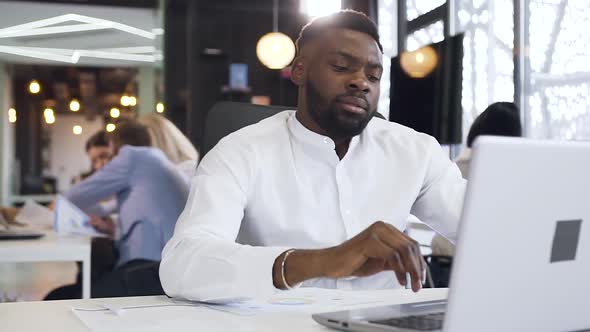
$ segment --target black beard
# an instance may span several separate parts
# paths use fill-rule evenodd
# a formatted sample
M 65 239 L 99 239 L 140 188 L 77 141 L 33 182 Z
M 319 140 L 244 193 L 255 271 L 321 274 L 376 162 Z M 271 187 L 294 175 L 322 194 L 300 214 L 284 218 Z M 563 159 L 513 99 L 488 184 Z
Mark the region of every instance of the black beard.
M 314 121 L 326 132 L 328 136 L 335 140 L 351 138 L 361 133 L 365 128 L 375 113 L 375 110 L 370 110 L 364 115 L 349 114 L 336 106 L 336 98 L 328 102 L 323 99 L 313 84 L 308 80 L 306 86 L 307 106 L 308 112 Z M 366 100 L 365 96 L 356 96 L 362 98 Z

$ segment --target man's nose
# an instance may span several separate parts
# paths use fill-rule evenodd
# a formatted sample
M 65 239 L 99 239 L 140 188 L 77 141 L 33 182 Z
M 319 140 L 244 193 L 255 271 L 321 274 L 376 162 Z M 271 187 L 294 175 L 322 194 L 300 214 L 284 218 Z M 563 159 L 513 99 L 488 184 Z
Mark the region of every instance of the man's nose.
M 364 74 L 365 73 L 357 73 L 348 83 L 347 89 L 357 92 L 362 92 L 366 95 L 370 90 L 369 83 L 367 79 Z

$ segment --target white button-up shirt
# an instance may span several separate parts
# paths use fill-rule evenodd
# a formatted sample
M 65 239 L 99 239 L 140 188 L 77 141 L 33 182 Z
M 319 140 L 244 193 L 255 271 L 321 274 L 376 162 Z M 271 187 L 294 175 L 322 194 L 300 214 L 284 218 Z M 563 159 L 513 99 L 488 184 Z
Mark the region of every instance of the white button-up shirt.
M 294 111 L 286 111 L 229 135 L 204 157 L 191 184 L 191 191 L 184 211 L 178 220 L 173 237 L 164 249 L 160 272 L 162 285 L 168 295 L 196 300 L 262 296 L 276 291 L 272 279 L 272 267 L 276 257 L 290 248 L 311 249 L 335 246 L 353 237 L 376 221 L 382 220 L 403 231 L 410 212 L 450 239 L 454 239 L 461 211 L 466 183 L 456 166 L 450 161 L 434 138 L 400 125 L 376 118 L 372 119 L 362 133 L 351 140 L 348 151 L 341 161 L 338 157 L 332 140 L 309 130 L 297 120 Z M 335 279 L 321 278 L 306 281 L 302 286 L 354 289 L 371 289 L 400 287 L 393 272 L 387 271 L 370 277 Z

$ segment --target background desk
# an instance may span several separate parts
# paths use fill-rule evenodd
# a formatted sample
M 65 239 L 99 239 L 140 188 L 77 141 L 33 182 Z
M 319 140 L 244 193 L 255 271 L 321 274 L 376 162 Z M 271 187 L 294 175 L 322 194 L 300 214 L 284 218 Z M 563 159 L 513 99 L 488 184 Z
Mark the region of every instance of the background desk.
M 0 319 L 2 331 L 52 331 L 69 332 L 88 331 L 85 325 L 76 317 L 70 308 L 91 307 L 102 301 L 119 306 L 161 304 L 166 298 L 158 295 L 150 297 L 136 297 L 103 299 L 10 303 L 0 304 Z M 242 331 L 252 331 L 271 332 L 282 331 L 286 332 L 327 331 L 332 331 L 316 323 L 308 312 L 274 313 L 266 313 L 253 316 L 242 316 L 201 307 L 196 313 L 197 318 L 204 326 L 194 326 L 193 331 L 222 331 L 222 329 L 213 327 L 220 322 L 238 325 Z M 396 290 L 376 291 L 379 297 L 385 300 L 386 304 L 394 304 L 443 299 L 447 297 L 447 289 L 425 289 L 416 294 L 408 290 Z M 371 307 L 375 304 L 366 304 L 343 308 L 326 307 L 317 312 L 326 312 L 354 308 L 362 308 Z
M 83 268 L 82 274 L 83 298 L 87 299 L 90 298 L 90 268 L 91 238 L 83 236 L 59 236 L 53 232 L 48 232 L 43 238 L 31 240 L 22 240 L 0 241 L 0 263 L 31 262 L 53 262 L 76 261 L 81 261 Z

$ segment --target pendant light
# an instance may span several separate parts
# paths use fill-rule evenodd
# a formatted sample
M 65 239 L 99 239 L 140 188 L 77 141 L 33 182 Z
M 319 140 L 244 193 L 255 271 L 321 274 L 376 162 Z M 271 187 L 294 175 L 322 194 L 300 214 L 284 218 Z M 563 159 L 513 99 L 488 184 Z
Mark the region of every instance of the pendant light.
M 281 69 L 289 65 L 295 56 L 295 46 L 290 37 L 282 33 L 278 32 L 278 0 L 273 0 L 273 32 L 267 33 L 258 41 L 256 49 L 258 59 L 267 67 L 271 69 Z

